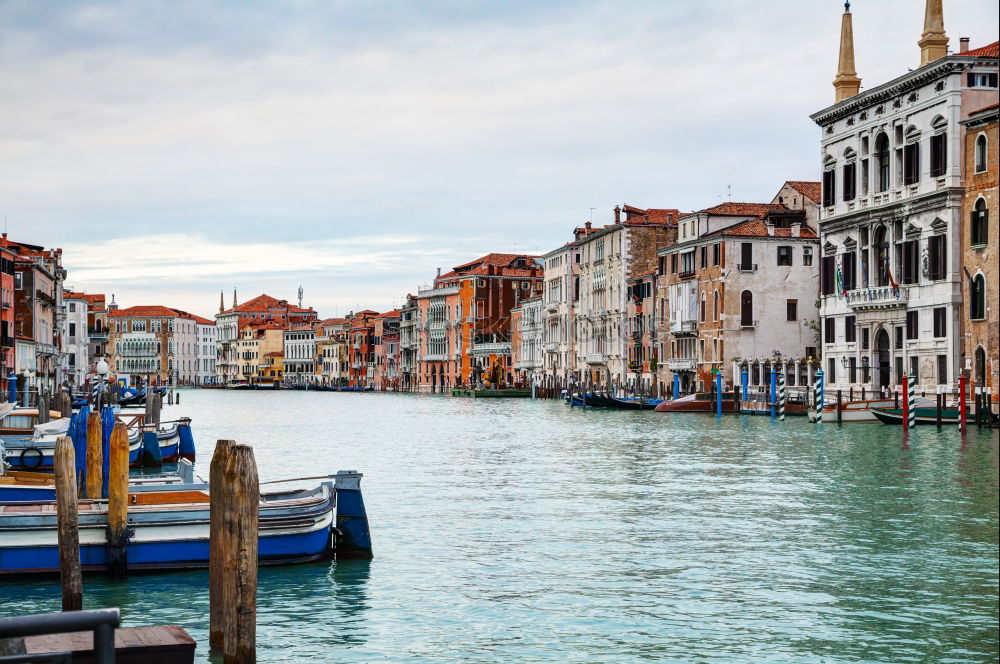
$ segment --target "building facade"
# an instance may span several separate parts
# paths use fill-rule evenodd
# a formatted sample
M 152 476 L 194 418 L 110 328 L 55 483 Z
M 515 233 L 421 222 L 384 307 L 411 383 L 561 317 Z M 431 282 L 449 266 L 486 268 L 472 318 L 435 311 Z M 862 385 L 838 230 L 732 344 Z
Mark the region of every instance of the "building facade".
M 564 385 L 576 376 L 577 366 L 576 340 L 574 322 L 579 290 L 580 249 L 575 240 L 542 256 L 543 266 L 543 366 L 545 374 L 554 378 Z
M 1000 151 L 1000 135 L 998 129 L 999 106 L 995 103 L 970 114 L 962 123 L 966 130 L 963 170 L 966 189 L 963 204 L 964 229 L 961 233 L 963 273 L 965 279 L 964 348 L 973 387 L 990 387 L 994 406 L 998 396 L 1000 365 L 1000 224 L 1000 193 L 998 189 L 998 155 Z
M 63 300 L 66 311 L 61 338 L 63 342 L 62 356 L 64 380 L 70 385 L 76 387 L 81 387 L 85 384 L 90 367 L 89 349 L 90 343 L 88 328 L 88 317 L 89 303 L 84 294 L 64 291 Z
M 961 312 L 965 279 L 962 273 L 963 185 L 962 168 L 966 129 L 962 122 L 974 111 L 997 101 L 997 45 L 948 54 L 940 1 L 928 0 L 924 34 L 920 42 L 921 66 L 899 77 L 861 92 L 854 68 L 851 13 L 844 12 L 835 104 L 810 116 L 820 126 L 823 181 L 820 221 L 822 352 L 827 384 L 832 388 L 864 388 L 876 393 L 895 390 L 906 374 L 913 374 L 921 391 L 955 390 L 958 373 L 964 368 Z

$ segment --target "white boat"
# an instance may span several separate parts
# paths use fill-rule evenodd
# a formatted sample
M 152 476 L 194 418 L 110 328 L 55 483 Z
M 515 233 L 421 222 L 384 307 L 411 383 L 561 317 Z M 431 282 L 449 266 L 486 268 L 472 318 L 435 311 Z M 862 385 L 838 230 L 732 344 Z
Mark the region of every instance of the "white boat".
M 878 419 L 870 409 L 875 408 L 896 408 L 896 401 L 892 398 L 843 401 L 841 405 L 840 422 L 878 422 Z M 837 421 L 838 417 L 836 402 L 827 401 L 823 411 L 823 420 L 827 422 Z M 915 400 L 917 407 L 932 407 L 936 405 L 933 400 L 918 396 Z M 809 422 L 816 422 L 815 408 L 810 408 L 808 412 Z

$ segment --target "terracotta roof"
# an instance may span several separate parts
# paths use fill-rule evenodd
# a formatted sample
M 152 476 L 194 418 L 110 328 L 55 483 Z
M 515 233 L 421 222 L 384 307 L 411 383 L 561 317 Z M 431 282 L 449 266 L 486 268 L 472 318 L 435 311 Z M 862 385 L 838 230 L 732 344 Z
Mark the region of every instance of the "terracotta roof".
M 347 318 L 329 318 L 318 322 L 317 324 L 320 326 L 327 326 L 338 325 L 343 324 L 347 322 Z
M 821 199 L 821 182 L 805 181 L 787 181 L 786 184 L 787 184 L 805 196 L 818 203 Z
M 979 115 L 978 114 L 1000 109 L 1000 103 L 994 103 L 987 106 L 981 108 L 977 110 L 970 112 L 969 116 Z
M 377 318 L 382 318 L 399 317 L 400 313 L 400 309 L 395 309 L 378 315 Z
M 702 210 L 699 212 L 720 216 L 750 216 L 761 217 L 765 216 L 768 212 L 787 209 L 782 205 L 778 204 L 727 202 Z
M 119 309 L 109 312 L 107 316 L 116 317 L 178 317 L 178 312 L 168 307 L 157 305 L 153 305 L 147 306 L 139 305 L 123 309 Z
M 621 223 L 630 224 L 639 224 L 643 223 L 654 224 L 674 224 L 677 220 L 682 215 L 678 209 L 660 209 L 654 208 L 644 209 L 625 204 L 623 209 L 627 214 L 627 216 L 638 215 L 644 219 L 626 219 Z
M 475 268 L 479 266 L 492 265 L 495 267 L 506 267 L 518 259 L 527 259 L 530 261 L 540 257 L 531 255 L 496 253 L 490 253 L 480 258 L 470 262 L 453 267 L 451 271 L 458 272 L 462 272 L 467 269 Z
M 769 231 L 769 227 L 762 219 L 758 218 L 739 222 L 731 226 L 703 235 L 702 238 L 721 237 L 792 237 L 790 228 L 773 228 L 773 236 Z M 800 238 L 817 239 L 816 233 L 810 228 L 803 224 L 800 231 Z
M 953 55 L 980 57 L 1000 57 L 1000 40 L 979 48 L 970 50 L 964 53 L 958 53 Z
M 199 324 L 210 325 L 214 325 L 216 324 L 214 320 L 210 320 L 185 311 L 174 308 L 172 309 L 182 318 L 193 320 Z
M 285 300 L 280 300 L 266 294 L 262 294 L 254 298 L 227 310 L 221 313 L 233 313 L 231 312 L 243 313 L 264 312 L 271 309 L 287 309 L 291 313 L 312 313 L 315 311 L 311 308 L 301 308 L 291 304 Z
M 283 351 L 273 351 L 275 352 L 270 352 L 265 354 L 265 357 L 279 357 L 283 356 Z

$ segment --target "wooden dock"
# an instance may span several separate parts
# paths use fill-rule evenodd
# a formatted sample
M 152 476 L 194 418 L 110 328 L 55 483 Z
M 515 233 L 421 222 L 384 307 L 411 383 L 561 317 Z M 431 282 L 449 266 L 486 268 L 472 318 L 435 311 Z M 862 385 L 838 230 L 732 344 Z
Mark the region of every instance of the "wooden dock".
M 120 629 L 115 629 L 115 661 L 119 664 L 193 664 L 196 644 L 184 629 L 178 626 L 152 626 Z M 23 637 L 25 654 L 38 655 L 52 653 L 71 652 L 73 663 L 94 663 L 93 641 L 94 635 L 92 631 L 83 631 Z

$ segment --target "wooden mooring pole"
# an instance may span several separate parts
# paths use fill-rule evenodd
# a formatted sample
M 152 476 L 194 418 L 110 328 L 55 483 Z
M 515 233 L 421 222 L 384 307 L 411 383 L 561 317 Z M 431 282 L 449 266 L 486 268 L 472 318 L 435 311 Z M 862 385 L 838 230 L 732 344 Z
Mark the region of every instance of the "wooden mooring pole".
M 86 480 L 86 488 L 85 497 L 92 499 L 100 499 L 102 494 L 103 457 L 102 442 L 102 426 L 100 412 L 92 411 L 88 417 L 87 425 Z
M 55 452 L 54 469 L 56 486 L 58 537 L 63 611 L 74 611 L 82 609 L 82 580 L 80 563 L 76 474 L 75 453 L 72 440 L 69 436 L 62 436 L 57 439 Z
M 221 574 L 216 586 L 218 602 L 210 601 L 210 609 L 219 615 L 210 617 L 210 630 L 221 625 L 223 660 L 226 664 L 242 664 L 256 662 L 256 605 L 258 546 L 259 490 L 257 470 L 252 448 L 227 441 L 213 456 L 210 477 L 221 480 L 220 485 L 210 486 L 210 546 L 210 574 L 220 566 L 216 559 L 221 559 Z M 215 500 L 211 498 L 221 487 L 222 497 Z
M 210 610 L 209 645 L 214 648 L 222 648 L 224 641 L 224 631 L 222 619 L 225 605 L 222 593 L 223 559 L 224 555 L 222 548 L 222 515 L 226 499 L 226 487 L 222 475 L 223 466 L 230 453 L 230 447 L 236 444 L 233 440 L 218 440 L 210 465 L 209 487 L 210 491 L 210 558 L 209 581 Z
M 125 425 L 118 421 L 112 429 L 109 445 L 108 500 L 107 549 L 108 571 L 112 578 L 123 578 L 127 571 L 127 514 L 129 459 L 129 442 Z

